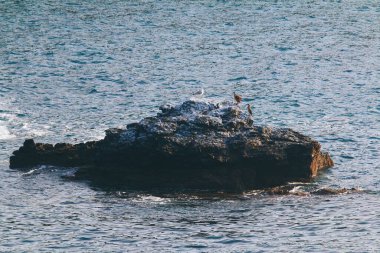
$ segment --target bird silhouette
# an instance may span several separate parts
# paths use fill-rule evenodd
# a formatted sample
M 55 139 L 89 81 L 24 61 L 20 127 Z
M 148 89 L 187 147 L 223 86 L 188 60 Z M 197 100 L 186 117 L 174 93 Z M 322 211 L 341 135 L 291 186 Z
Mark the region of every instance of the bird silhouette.
M 247 104 L 247 108 L 248 112 L 250 115 L 251 116 L 253 116 L 253 114 L 250 104 Z
M 234 98 L 237 104 L 241 103 L 242 99 L 242 96 L 237 94 L 234 92 L 233 91 Z

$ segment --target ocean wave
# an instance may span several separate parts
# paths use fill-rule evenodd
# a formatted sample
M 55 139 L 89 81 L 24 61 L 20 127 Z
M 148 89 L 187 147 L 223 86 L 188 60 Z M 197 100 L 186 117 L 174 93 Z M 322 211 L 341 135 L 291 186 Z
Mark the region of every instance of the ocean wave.
M 7 127 L 2 125 L 0 125 L 0 140 L 10 139 L 15 137 L 15 135 L 11 134 Z

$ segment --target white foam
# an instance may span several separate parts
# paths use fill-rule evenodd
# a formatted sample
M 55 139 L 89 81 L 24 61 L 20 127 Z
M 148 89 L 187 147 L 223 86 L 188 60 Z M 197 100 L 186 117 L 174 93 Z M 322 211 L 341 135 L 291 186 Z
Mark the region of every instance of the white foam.
M 12 138 L 16 137 L 10 133 L 6 126 L 0 125 L 0 140 L 8 139 Z
M 37 169 L 31 169 L 31 170 L 27 172 L 22 174 L 22 176 L 26 176 L 31 175 L 37 171 L 39 170 Z
M 47 126 L 44 126 L 32 125 L 28 123 L 24 122 L 26 123 L 23 123 L 21 129 L 22 129 L 24 133 L 25 131 L 27 135 L 34 138 L 34 137 L 38 137 L 47 135 L 49 132 L 49 130 L 47 130 L 51 127 Z
M 12 112 L 14 111 L 10 109 L 10 103 L 9 99 L 4 99 L 2 98 L 0 102 L 0 140 L 8 139 L 16 137 L 13 134 L 12 135 L 8 129 L 9 123 L 13 121 L 16 117 L 16 113 Z
M 138 195 L 138 198 L 132 200 L 133 202 L 146 203 L 153 203 L 164 204 L 170 202 L 170 200 L 166 198 L 162 198 L 157 196 L 147 195 Z

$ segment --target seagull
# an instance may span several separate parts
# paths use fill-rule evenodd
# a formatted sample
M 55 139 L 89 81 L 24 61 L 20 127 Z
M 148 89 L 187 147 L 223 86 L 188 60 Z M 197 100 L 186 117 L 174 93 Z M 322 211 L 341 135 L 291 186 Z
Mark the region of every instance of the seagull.
M 234 98 L 238 105 L 242 100 L 242 96 L 237 94 L 234 92 L 233 91 Z
M 202 87 L 201 89 L 197 91 L 194 93 L 192 94 L 196 96 L 200 96 L 204 95 L 204 90 Z
M 250 104 L 247 104 L 247 108 L 248 112 L 252 118 L 252 116 L 253 115 Z

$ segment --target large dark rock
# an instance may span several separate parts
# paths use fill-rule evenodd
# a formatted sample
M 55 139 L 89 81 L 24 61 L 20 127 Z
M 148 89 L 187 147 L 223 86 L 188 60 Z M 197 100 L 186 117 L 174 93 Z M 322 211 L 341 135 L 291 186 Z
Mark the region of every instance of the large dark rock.
M 252 119 L 236 105 L 227 102 L 216 104 L 205 102 L 187 101 L 175 107 L 169 105 L 161 106 L 157 116 L 145 118 L 138 123 L 129 124 L 126 129 L 110 129 L 106 131 L 106 136 L 103 140 L 72 145 L 63 143 L 55 145 L 36 143 L 32 140 L 26 140 L 24 144 L 10 159 L 10 168 L 23 168 L 41 164 L 75 167 L 80 167 L 76 175 L 79 178 L 101 179 L 108 182 L 119 183 L 134 188 L 218 189 L 237 190 L 254 189 L 279 185 L 296 180 L 308 180 L 315 176 L 319 170 L 334 166 L 333 162 L 327 153 L 322 153 L 318 142 L 290 129 L 279 129 L 261 126 L 252 126 Z

